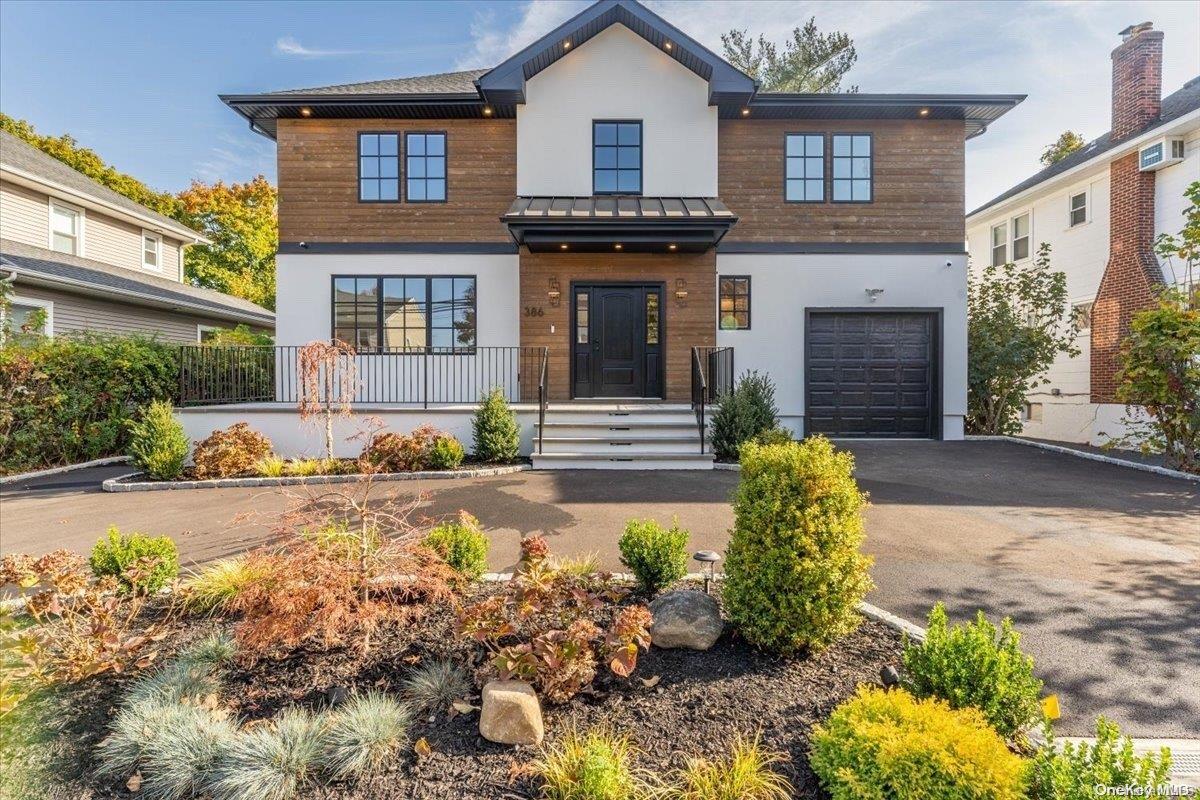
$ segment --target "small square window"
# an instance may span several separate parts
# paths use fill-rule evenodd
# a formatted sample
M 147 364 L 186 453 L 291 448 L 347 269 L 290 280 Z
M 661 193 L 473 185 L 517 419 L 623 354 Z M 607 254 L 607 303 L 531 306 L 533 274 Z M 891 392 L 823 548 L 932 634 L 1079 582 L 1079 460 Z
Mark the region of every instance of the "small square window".
M 397 202 L 399 198 L 399 133 L 359 133 L 359 198 L 361 202 Z
M 1069 227 L 1074 227 L 1083 224 L 1087 221 L 1087 192 L 1081 192 L 1070 197 L 1069 204 Z
M 750 276 L 719 276 L 719 325 L 721 330 L 750 330 Z
M 406 133 L 406 201 L 411 202 L 445 202 L 447 197 L 446 146 L 446 133 Z
M 834 202 L 871 202 L 873 198 L 873 151 L 872 136 L 868 134 L 855 134 L 851 135 L 834 135 L 832 139 L 833 147 L 832 170 L 832 198 Z
M 825 202 L 824 178 L 824 134 L 787 134 L 785 142 L 785 201 L 790 202 Z

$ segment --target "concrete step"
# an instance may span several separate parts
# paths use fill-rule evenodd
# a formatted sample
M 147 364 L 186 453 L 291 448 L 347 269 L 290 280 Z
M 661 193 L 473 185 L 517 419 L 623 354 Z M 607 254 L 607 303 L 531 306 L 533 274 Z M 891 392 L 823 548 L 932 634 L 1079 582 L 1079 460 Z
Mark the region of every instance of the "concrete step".
M 532 459 L 534 469 L 589 469 L 598 470 L 613 469 L 636 470 L 712 470 L 713 455 L 696 452 L 653 452 L 640 450 L 632 452 L 624 452 L 618 456 L 601 453 L 588 453 L 572 452 L 533 454 Z
M 662 437 L 667 438 L 689 437 L 698 438 L 699 432 L 694 418 L 686 423 L 667 421 L 648 421 L 636 418 L 607 420 L 598 422 L 561 422 L 556 419 L 552 422 L 548 416 L 544 429 L 544 435 L 548 438 L 614 438 L 636 436 L 640 438 Z M 535 429 L 541 429 L 539 425 L 535 422 Z
M 695 424 L 695 416 L 688 406 L 659 407 L 655 406 L 631 408 L 612 406 L 595 407 L 587 406 L 549 406 L 546 413 L 546 423 L 578 423 L 591 424 L 595 423 L 628 424 L 633 422 L 646 423 Z
M 616 432 L 612 432 L 607 435 L 589 437 L 573 436 L 569 437 L 547 436 L 542 441 L 544 453 L 593 453 L 621 457 L 626 453 L 634 452 L 643 453 L 678 453 L 690 451 L 700 454 L 700 440 L 694 431 L 692 436 L 647 436 L 623 434 Z

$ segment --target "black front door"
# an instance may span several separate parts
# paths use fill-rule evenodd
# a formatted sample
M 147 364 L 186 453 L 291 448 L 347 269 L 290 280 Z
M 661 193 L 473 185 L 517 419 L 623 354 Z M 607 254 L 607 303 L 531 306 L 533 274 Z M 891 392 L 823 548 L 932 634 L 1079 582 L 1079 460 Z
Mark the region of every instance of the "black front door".
M 661 397 L 662 391 L 661 285 L 591 285 L 574 287 L 573 361 L 574 397 L 615 398 Z

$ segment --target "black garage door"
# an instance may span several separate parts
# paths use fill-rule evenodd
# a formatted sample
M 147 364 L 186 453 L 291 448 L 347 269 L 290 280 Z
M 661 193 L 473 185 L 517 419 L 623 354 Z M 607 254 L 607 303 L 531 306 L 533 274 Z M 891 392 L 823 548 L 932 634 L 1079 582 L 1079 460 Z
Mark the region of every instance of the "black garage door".
M 911 438 L 934 438 L 937 349 L 937 315 L 923 312 L 812 312 L 808 314 L 806 345 L 806 432 L 830 435 Z

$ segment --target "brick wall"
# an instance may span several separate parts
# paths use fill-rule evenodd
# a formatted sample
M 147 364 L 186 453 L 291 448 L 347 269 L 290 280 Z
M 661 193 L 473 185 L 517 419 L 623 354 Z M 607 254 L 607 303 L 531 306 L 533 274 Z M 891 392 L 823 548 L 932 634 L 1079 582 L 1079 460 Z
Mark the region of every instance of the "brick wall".
M 1114 140 L 1120 140 L 1136 133 L 1159 116 L 1161 105 L 1162 56 L 1164 35 L 1162 31 L 1144 30 L 1125 41 L 1112 52 L 1112 110 L 1111 135 Z

